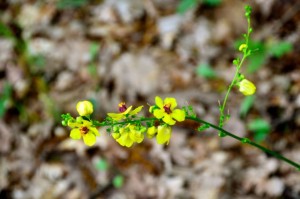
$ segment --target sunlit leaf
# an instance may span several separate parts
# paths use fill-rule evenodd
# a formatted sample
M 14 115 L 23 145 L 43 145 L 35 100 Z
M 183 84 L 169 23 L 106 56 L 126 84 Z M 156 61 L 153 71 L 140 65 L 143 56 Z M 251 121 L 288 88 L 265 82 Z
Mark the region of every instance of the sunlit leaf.
M 212 69 L 210 65 L 206 64 L 200 64 L 196 69 L 196 73 L 200 76 L 207 78 L 213 78 L 217 76 L 215 71 Z
M 259 118 L 252 121 L 248 124 L 248 129 L 254 133 L 254 140 L 257 142 L 261 142 L 265 140 L 267 136 L 270 132 L 271 128 L 270 124 L 265 120 L 261 118 Z
M 243 117 L 245 117 L 253 105 L 254 103 L 255 97 L 256 96 L 253 95 L 245 97 L 242 103 L 241 102 L 240 111 L 240 115 Z
M 269 48 L 269 53 L 274 56 L 278 58 L 291 51 L 293 47 L 291 43 L 289 42 L 288 42 L 282 41 L 284 42 L 280 42 L 272 44 Z

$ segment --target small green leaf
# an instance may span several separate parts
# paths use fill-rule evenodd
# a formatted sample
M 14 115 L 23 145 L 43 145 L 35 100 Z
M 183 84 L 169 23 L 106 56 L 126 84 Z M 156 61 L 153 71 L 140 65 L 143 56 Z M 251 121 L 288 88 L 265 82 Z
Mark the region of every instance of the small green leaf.
M 177 12 L 181 14 L 183 14 L 188 10 L 192 8 L 197 6 L 199 1 L 200 0 L 181 0 L 178 6 L 177 7 Z
M 101 159 L 95 164 L 97 165 L 95 165 L 98 170 L 105 171 L 108 169 L 108 164 L 106 160 L 102 159 Z
M 6 25 L 4 23 L 0 22 L 0 36 L 2 36 L 8 38 L 14 38 L 14 35 L 10 28 Z
M 203 4 L 214 7 L 215 6 L 219 6 L 222 2 L 222 0 L 203 0 Z
M 215 78 L 217 76 L 215 71 L 213 70 L 209 64 L 200 64 L 196 69 L 196 73 L 200 76 L 202 76 L 206 78 Z
M 253 95 L 245 97 L 242 103 L 241 102 L 240 111 L 240 115 L 243 117 L 245 117 L 253 105 L 255 100 L 255 96 Z
M 95 60 L 99 52 L 100 46 L 98 43 L 94 42 L 90 44 L 90 49 L 89 49 L 91 60 Z
M 279 58 L 285 54 L 291 51 L 293 47 L 291 43 L 289 42 L 282 41 L 284 42 L 280 42 L 272 44 L 269 48 L 269 52 L 271 55 L 277 57 L 275 58 Z
M 253 73 L 260 69 L 265 63 L 267 59 L 267 54 L 263 51 L 259 52 L 254 52 L 249 58 L 249 63 L 247 68 L 247 72 L 249 73 Z
M 117 188 L 121 188 L 123 185 L 124 181 L 124 177 L 121 175 L 116 175 L 113 179 L 113 181 L 112 182 L 114 187 Z
M 12 91 L 12 87 L 9 83 L 5 82 L 4 85 L 3 91 L 2 91 L 0 99 L 0 118 L 3 117 L 7 109 L 7 106 L 9 102 L 11 99 Z
M 57 8 L 60 9 L 76 8 L 86 5 L 88 2 L 88 0 L 59 0 L 57 3 Z
M 252 121 L 248 124 L 248 129 L 253 132 L 254 132 L 254 140 L 257 142 L 261 142 L 265 140 L 271 129 L 271 127 L 269 123 L 265 120 L 261 118 L 259 118 Z
M 200 128 L 199 126 L 197 130 L 199 131 L 203 131 L 209 128 L 211 126 L 207 124 L 204 124 L 200 126 Z
M 95 64 L 89 64 L 88 66 L 88 70 L 91 76 L 97 76 L 97 68 Z

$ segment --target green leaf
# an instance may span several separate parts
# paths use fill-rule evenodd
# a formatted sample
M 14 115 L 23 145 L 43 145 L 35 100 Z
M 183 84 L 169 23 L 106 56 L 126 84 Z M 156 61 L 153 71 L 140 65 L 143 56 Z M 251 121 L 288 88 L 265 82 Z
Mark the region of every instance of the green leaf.
M 9 83 L 5 82 L 4 85 L 3 90 L 1 94 L 0 101 L 0 118 L 2 118 L 3 117 L 5 113 L 7 108 L 7 104 L 11 98 L 12 92 L 12 87 Z
M 177 7 L 177 13 L 183 14 L 188 10 L 192 8 L 197 6 L 199 1 L 200 0 L 181 0 L 178 6 Z
M 273 56 L 277 58 L 279 58 L 285 54 L 291 51 L 293 47 L 291 43 L 290 42 L 286 42 L 284 41 L 282 42 L 274 43 L 270 46 L 268 50 L 269 50 L 269 53 Z
M 88 0 L 59 0 L 57 3 L 57 8 L 60 9 L 76 8 L 86 5 L 88 2 Z
M 265 140 L 267 136 L 270 132 L 271 128 L 270 124 L 265 120 L 261 118 L 259 118 L 252 121 L 248 124 L 248 129 L 253 132 L 254 132 L 254 140 L 257 142 L 261 142 Z
M 93 62 L 96 58 L 99 52 L 100 46 L 98 43 L 94 42 L 92 43 L 91 44 L 89 49 L 91 60 L 93 60 Z
M 210 125 L 206 124 L 202 124 L 201 126 L 196 129 L 201 132 L 202 131 L 206 130 L 206 129 L 210 128 Z
M 214 7 L 215 6 L 219 6 L 222 2 L 222 0 L 203 0 L 203 4 Z
M 113 179 L 112 183 L 115 188 L 121 188 L 123 185 L 124 181 L 124 177 L 121 175 L 116 175 Z
M 255 97 L 256 96 L 253 95 L 245 97 L 242 103 L 241 102 L 240 111 L 240 115 L 243 117 L 245 117 L 253 105 L 254 103 Z
M 97 165 L 95 165 L 98 170 L 105 171 L 108 169 L 108 164 L 106 160 L 102 159 L 101 159 L 95 164 Z
M 8 38 L 14 38 L 14 34 L 13 33 L 8 26 L 3 23 L 0 22 L 0 36 L 2 36 Z
M 267 55 L 265 51 L 260 51 L 262 52 L 254 52 L 249 58 L 249 60 L 247 68 L 247 72 L 249 73 L 253 73 L 260 69 L 265 63 L 267 59 Z
M 88 70 L 91 76 L 97 76 L 97 68 L 95 64 L 89 64 L 88 66 Z
M 217 76 L 215 71 L 212 69 L 210 65 L 206 64 L 200 64 L 196 69 L 196 73 L 200 76 L 202 76 L 206 78 L 215 78 Z

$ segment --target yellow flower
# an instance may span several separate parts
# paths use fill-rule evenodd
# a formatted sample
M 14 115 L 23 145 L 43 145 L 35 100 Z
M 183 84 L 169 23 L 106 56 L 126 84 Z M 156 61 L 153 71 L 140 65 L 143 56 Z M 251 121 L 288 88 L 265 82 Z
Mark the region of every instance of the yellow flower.
M 91 122 L 84 120 L 80 117 L 79 117 L 75 120 L 69 120 L 68 122 L 68 126 L 72 128 L 70 135 L 71 138 L 77 140 L 83 138 L 84 143 L 89 146 L 91 146 L 95 144 L 96 140 L 96 136 L 98 136 L 100 135 L 96 127 L 93 127 Z
M 118 121 L 126 118 L 127 115 L 135 115 L 140 112 L 143 107 L 144 106 L 140 106 L 135 109 L 131 111 L 132 107 L 133 106 L 131 106 L 127 108 L 124 102 L 120 102 L 118 106 L 119 106 L 119 112 L 121 113 L 107 113 L 107 115 L 113 119 L 113 120 Z
M 139 127 L 134 125 L 130 125 L 129 127 L 130 131 L 130 137 L 134 142 L 141 143 L 144 139 L 144 131 L 147 129 L 144 127 Z
M 168 144 L 171 136 L 171 127 L 166 125 L 161 125 L 163 126 L 158 126 L 157 130 L 157 134 L 156 139 L 158 144 L 166 144 L 164 143 Z
M 130 133 L 129 129 L 125 127 L 126 128 L 120 128 L 119 133 L 120 136 L 115 140 L 122 146 L 130 147 L 132 146 L 134 142 L 130 137 Z
M 255 93 L 256 89 L 255 85 L 250 81 L 246 79 L 243 79 L 242 81 L 238 83 L 239 89 L 240 92 L 247 96 L 249 95 L 253 95 Z
M 113 138 L 122 146 L 131 147 L 135 142 L 140 143 L 144 140 L 144 134 L 143 132 L 147 129 L 144 127 L 139 127 L 134 125 L 128 124 L 126 127 L 120 128 L 118 132 L 116 132 L 112 133 Z
M 93 113 L 93 105 L 90 101 L 86 101 L 86 100 L 84 101 L 79 101 L 76 106 L 76 108 L 80 116 L 85 116 L 89 115 Z
M 170 125 L 174 125 L 176 121 L 175 120 L 179 121 L 180 122 L 185 120 L 185 113 L 183 110 L 179 109 L 175 109 L 175 108 L 177 105 L 176 99 L 174 98 L 165 98 L 164 101 L 158 96 L 156 96 L 155 100 L 156 104 L 155 106 L 151 106 L 149 110 L 156 118 L 161 119 L 166 123 Z

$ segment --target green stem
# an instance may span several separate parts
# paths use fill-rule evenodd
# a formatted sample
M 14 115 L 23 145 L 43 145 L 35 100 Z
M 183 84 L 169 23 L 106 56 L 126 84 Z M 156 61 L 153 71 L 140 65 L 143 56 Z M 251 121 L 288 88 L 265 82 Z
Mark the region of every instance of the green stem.
M 224 123 L 224 111 L 227 101 L 228 98 L 233 86 L 234 86 L 238 77 L 240 69 L 243 64 L 244 61 L 250 54 L 248 50 L 244 51 L 243 52 L 243 56 L 241 60 L 236 68 L 236 71 L 234 77 L 231 82 L 228 88 L 222 104 L 219 109 L 220 111 L 219 127 L 223 127 Z M 250 17 L 247 17 L 247 25 L 248 23 L 247 30 L 247 34 L 245 37 L 245 43 L 248 49 L 250 35 L 252 31 L 251 28 L 251 22 Z
M 220 115 L 221 113 L 220 118 L 219 127 L 222 127 L 223 125 L 224 115 L 224 111 L 227 101 L 228 98 L 232 88 L 234 86 L 239 73 L 239 71 L 243 63 L 247 56 L 246 57 L 245 53 L 242 59 L 237 67 L 234 77 L 230 85 L 229 86 L 226 94 L 221 107 L 220 108 Z
M 190 116 L 186 116 L 186 120 L 187 119 L 200 123 L 208 125 L 213 128 L 224 134 L 233 138 L 243 143 L 246 143 L 255 147 L 261 150 L 262 151 L 267 153 L 273 156 L 278 159 L 283 161 L 300 170 L 300 164 L 297 163 L 281 155 L 254 142 L 247 138 L 240 137 L 227 131 L 220 127 L 199 118 Z M 149 121 L 155 121 L 159 119 L 155 118 L 138 118 L 133 120 L 118 122 L 105 122 L 99 123 L 97 122 L 93 124 L 96 126 L 106 126 L 119 125 L 133 123 L 139 123 Z
M 266 148 L 252 141 L 247 138 L 243 138 L 235 135 L 215 125 L 203 120 L 196 117 L 193 117 L 187 116 L 186 119 L 192 120 L 197 122 L 200 123 L 206 124 L 215 129 L 222 132 L 223 133 L 243 143 L 246 143 L 255 147 L 275 157 L 280 160 L 284 161 L 289 164 L 300 170 L 300 164 L 297 163 L 281 155 L 280 154 Z

